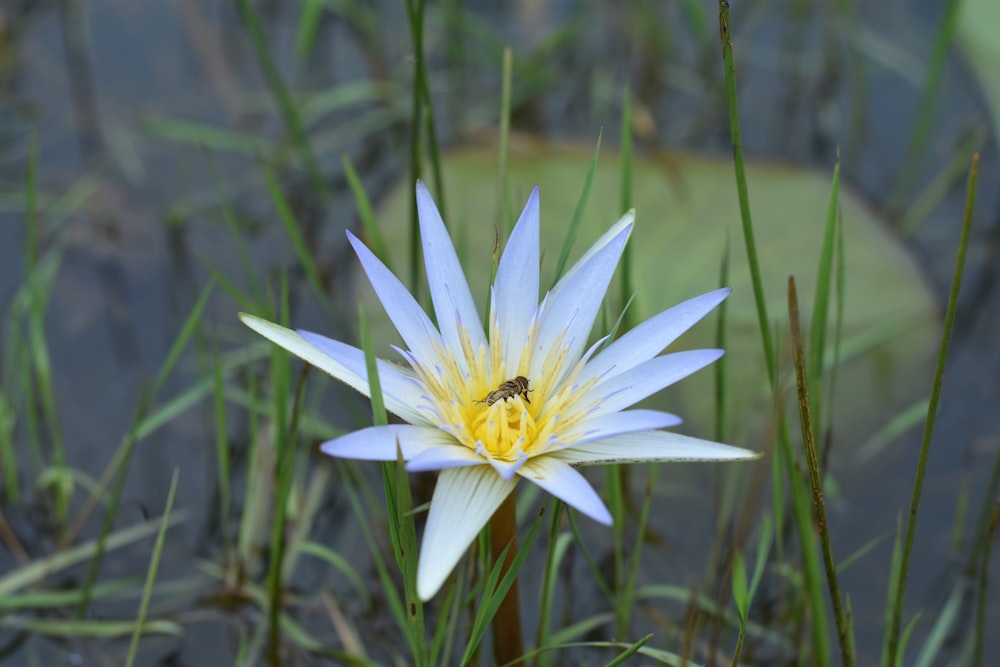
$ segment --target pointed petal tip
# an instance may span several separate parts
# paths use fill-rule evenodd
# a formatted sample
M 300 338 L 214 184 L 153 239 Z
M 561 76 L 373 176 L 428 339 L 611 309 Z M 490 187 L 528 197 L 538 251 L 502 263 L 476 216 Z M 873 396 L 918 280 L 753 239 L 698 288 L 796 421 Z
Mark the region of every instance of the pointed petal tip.
M 589 516 L 596 522 L 609 527 L 613 525 L 613 520 L 612 516 L 607 508 L 602 507 L 603 513 L 597 516 L 593 515 Z

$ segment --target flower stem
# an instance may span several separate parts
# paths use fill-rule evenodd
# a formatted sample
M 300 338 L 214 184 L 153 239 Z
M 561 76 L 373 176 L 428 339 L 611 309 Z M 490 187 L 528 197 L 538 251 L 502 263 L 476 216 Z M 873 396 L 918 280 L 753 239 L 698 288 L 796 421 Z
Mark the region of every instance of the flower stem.
M 494 657 L 496 665 L 520 664 L 520 658 L 524 655 L 520 611 L 518 585 L 515 579 L 493 618 Z M 510 544 L 500 576 L 503 578 L 516 556 L 516 535 L 517 523 L 515 494 L 511 492 L 494 514 L 490 523 L 490 539 L 491 559 L 494 563 L 500 558 L 505 548 Z

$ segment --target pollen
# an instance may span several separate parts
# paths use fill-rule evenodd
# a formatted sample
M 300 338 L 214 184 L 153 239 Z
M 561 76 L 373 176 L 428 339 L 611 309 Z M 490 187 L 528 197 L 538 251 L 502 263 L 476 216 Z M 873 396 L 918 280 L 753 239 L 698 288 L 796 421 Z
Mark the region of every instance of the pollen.
M 537 428 L 529 406 L 521 395 L 515 395 L 488 405 L 477 406 L 471 420 L 470 429 L 473 440 L 482 445 L 492 458 L 507 461 L 514 461 L 528 453 L 534 444 Z

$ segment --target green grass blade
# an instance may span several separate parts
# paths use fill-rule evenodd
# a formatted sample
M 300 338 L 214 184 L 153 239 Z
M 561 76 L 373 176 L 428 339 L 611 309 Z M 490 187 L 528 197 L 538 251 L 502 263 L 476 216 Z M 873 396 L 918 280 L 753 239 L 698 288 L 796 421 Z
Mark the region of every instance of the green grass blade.
M 511 119 L 512 63 L 512 50 L 506 46 L 503 51 L 502 64 L 501 93 L 500 98 L 497 191 L 495 215 L 494 222 L 495 228 L 505 230 L 504 236 L 509 236 L 512 226 L 508 225 L 506 213 L 507 209 L 508 181 L 508 162 Z M 490 276 L 495 276 L 495 267 Z
M 309 282 L 320 302 L 324 304 L 327 302 L 326 293 L 319 271 L 313 259 L 310 251 L 299 229 L 291 208 L 272 172 L 265 167 L 264 174 L 268 189 L 280 220 Z
M 978 583 L 976 617 L 974 635 L 974 647 L 972 665 L 978 667 L 982 664 L 983 644 L 987 606 L 988 576 L 991 550 L 1000 520 L 1000 501 L 995 501 L 989 525 L 985 534 L 985 544 L 981 563 L 979 565 L 980 574 Z
M 478 606 L 461 664 L 467 664 L 475 652 L 484 636 L 489 623 L 506 597 L 508 592 L 514 584 L 538 534 L 543 514 L 539 514 L 532 522 L 523 542 L 517 550 L 506 572 L 501 576 L 511 545 L 509 544 L 496 558 L 484 584 L 483 594 Z
M 931 134 L 940 91 L 940 85 L 950 53 L 958 15 L 960 0 L 945 0 L 941 18 L 937 22 L 937 30 L 916 107 L 916 116 L 904 157 L 901 162 L 902 169 L 891 200 L 893 209 L 899 208 L 898 204 L 907 196 L 916 179 L 924 151 Z
M 592 159 L 585 178 L 583 188 L 565 237 L 563 243 L 553 280 L 553 284 L 559 280 L 566 267 L 572 246 L 576 239 L 590 193 L 597 166 L 602 138 L 602 133 L 599 133 Z
M 412 513 L 412 500 L 408 477 L 402 457 L 401 450 L 397 450 L 397 462 L 383 462 L 382 469 L 390 531 L 397 563 L 403 575 L 405 604 L 406 609 L 404 630 L 410 647 L 414 665 L 421 667 L 429 664 L 425 634 L 423 606 L 416 589 L 417 566 L 419 549 L 416 534 L 415 522 Z M 377 427 L 388 423 L 371 334 L 364 311 L 359 305 L 359 324 L 362 347 L 365 353 L 366 369 L 372 406 L 372 421 Z
M 839 194 L 840 160 L 838 155 L 834 168 L 822 245 L 818 266 L 817 277 L 810 328 L 809 353 L 806 369 L 808 376 L 816 388 L 820 387 L 823 374 L 823 363 L 826 346 L 826 337 L 830 297 L 834 272 L 834 261 L 839 203 L 838 198 Z M 821 422 L 819 411 L 819 396 L 817 391 L 810 406 L 818 426 Z
M 92 559 L 99 550 L 99 540 L 96 538 L 78 545 L 37 559 L 0 577 L 0 597 L 12 595 L 16 592 L 41 581 L 57 573 Z M 159 519 L 153 519 L 112 533 L 102 542 L 104 552 L 112 551 L 145 538 L 157 532 L 159 525 Z M 191 513 L 180 509 L 172 515 L 169 524 L 173 526 L 190 518 Z
M 734 59 L 729 20 L 729 3 L 724 1 L 719 3 L 719 24 L 725 79 L 725 86 L 727 99 L 737 192 L 746 251 L 751 277 L 764 354 L 773 390 L 777 382 L 775 350 L 770 329 L 770 322 L 767 313 L 750 209 L 743 153 L 736 88 Z
M 366 236 L 366 244 L 391 272 L 392 268 L 390 253 L 377 223 L 373 208 L 365 190 L 362 182 L 349 158 L 345 154 L 342 158 L 342 164 L 346 178 L 354 196 L 357 212 Z
M 318 30 L 325 2 L 321 0 L 305 0 L 301 10 L 295 42 L 296 61 L 302 66 L 311 54 Z
M 268 41 L 255 9 L 249 0 L 236 0 L 237 9 L 247 32 L 265 79 L 278 107 L 290 139 L 298 154 L 305 170 L 311 187 L 318 198 L 325 202 L 328 198 L 329 194 L 320 164 L 311 148 L 298 110 L 286 86 L 268 45 Z
M 553 603 L 557 579 L 557 572 L 562 563 L 568 548 L 572 542 L 572 536 L 566 533 L 560 534 L 559 529 L 562 505 L 561 501 L 554 499 L 552 503 L 548 546 L 546 553 L 546 560 L 541 589 L 538 626 L 535 645 L 540 647 L 548 644 L 551 640 Z M 536 663 L 536 667 L 549 667 L 552 658 L 546 653 L 540 655 Z
M 727 442 L 727 374 L 728 366 L 727 355 L 724 355 L 713 364 L 714 380 L 715 421 L 714 426 L 714 437 L 717 442 Z M 727 331 L 728 298 L 717 307 L 715 345 L 717 349 L 726 349 Z M 728 286 L 730 265 L 730 247 L 729 238 L 727 234 L 720 266 L 719 287 Z
M 213 290 L 213 286 L 210 282 L 203 290 L 174 341 L 164 361 L 159 370 L 150 390 L 150 396 L 155 397 L 174 368 L 190 338 L 202 322 L 204 309 Z
M 626 84 L 622 93 L 621 164 L 620 184 L 621 196 L 619 212 L 622 215 L 633 208 L 632 178 L 632 125 L 631 92 Z M 619 270 L 621 276 L 620 297 L 622 303 L 627 303 L 634 293 L 632 277 L 633 271 L 633 259 L 632 244 L 626 244 L 622 254 L 621 264 Z M 626 315 L 626 328 L 631 329 L 636 325 L 634 310 Z
M 216 349 L 213 355 L 214 413 L 217 475 L 219 487 L 219 519 L 224 553 L 227 559 L 231 556 L 232 552 L 230 529 L 230 495 L 231 491 L 230 482 L 229 434 L 226 405 L 225 387 L 219 354 Z
M 964 217 L 959 242 L 940 346 L 936 364 L 925 425 L 911 500 L 897 580 L 895 586 L 895 596 L 888 628 L 887 664 L 895 664 L 900 656 L 899 637 L 908 571 L 925 475 L 929 457 L 929 451 L 939 404 L 946 360 L 958 305 L 958 300 L 972 223 L 978 175 L 979 157 L 977 153 L 972 159 L 970 168 Z
M 154 584 L 158 570 L 174 500 L 179 476 L 179 469 L 175 468 L 171 481 L 164 511 L 161 520 L 154 547 L 140 604 L 135 621 L 135 625 L 126 662 L 126 667 L 131 667 L 134 663 L 138 648 L 139 639 L 146 625 L 146 618 Z
M 405 0 L 405 4 L 413 47 L 414 67 L 414 83 L 412 87 L 410 130 L 410 183 L 414 184 L 421 179 L 422 165 L 421 131 L 424 125 L 423 115 L 425 109 L 422 86 L 419 81 L 424 75 L 423 33 L 424 11 L 424 0 Z M 415 299 L 419 300 L 420 282 L 419 259 L 420 255 L 419 222 L 416 200 L 412 197 L 410 211 L 410 289 Z M 442 198 L 437 201 L 439 207 L 445 206 Z M 442 219 L 446 219 L 442 209 Z
M 148 386 L 143 388 L 129 434 L 126 440 L 111 491 L 111 497 L 100 528 L 97 540 L 97 549 L 89 564 L 82 589 L 84 594 L 76 609 L 76 620 L 82 620 L 90 600 L 90 590 L 96 582 L 104 556 L 107 542 L 116 518 L 124 485 L 138 438 L 137 434 L 138 428 L 148 408 L 151 395 Z

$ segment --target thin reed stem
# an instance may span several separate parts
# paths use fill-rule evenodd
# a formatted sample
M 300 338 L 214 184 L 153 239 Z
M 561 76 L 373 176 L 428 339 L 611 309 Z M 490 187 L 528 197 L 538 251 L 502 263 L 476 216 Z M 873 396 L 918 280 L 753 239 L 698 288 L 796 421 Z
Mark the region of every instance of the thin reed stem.
M 888 631 L 887 651 L 885 664 L 896 665 L 900 644 L 900 628 L 910 559 L 929 453 L 943 381 L 944 369 L 957 310 L 959 293 L 972 222 L 978 174 L 979 158 L 978 152 L 972 158 L 968 181 L 966 205 L 939 351 L 934 374 L 926 422 L 923 434 L 905 534 Z
M 823 478 L 818 459 L 814 427 L 812 422 L 809 386 L 800 322 L 797 292 L 794 277 L 790 276 L 788 282 L 788 306 L 802 433 L 812 491 L 815 524 L 820 537 L 824 562 L 844 665 L 850 667 L 854 665 L 854 656 L 852 632 L 844 612 L 826 516 L 823 489 Z

